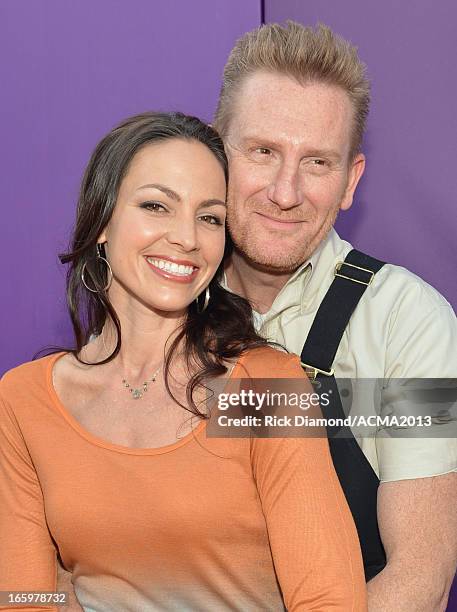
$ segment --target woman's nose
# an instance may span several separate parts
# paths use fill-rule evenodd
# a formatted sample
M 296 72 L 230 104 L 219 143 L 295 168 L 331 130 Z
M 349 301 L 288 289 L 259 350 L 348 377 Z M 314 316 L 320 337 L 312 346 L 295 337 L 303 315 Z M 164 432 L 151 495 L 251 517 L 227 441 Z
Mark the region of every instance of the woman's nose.
M 177 246 L 184 251 L 189 252 L 198 249 L 198 241 L 196 223 L 195 219 L 181 217 L 177 215 L 169 229 L 167 236 L 169 243 Z

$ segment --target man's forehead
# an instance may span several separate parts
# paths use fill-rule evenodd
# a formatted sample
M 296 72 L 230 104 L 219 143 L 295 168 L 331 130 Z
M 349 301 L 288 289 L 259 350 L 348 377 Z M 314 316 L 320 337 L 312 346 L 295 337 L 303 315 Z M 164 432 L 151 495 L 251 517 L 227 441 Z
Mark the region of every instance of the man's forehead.
M 250 100 L 256 99 L 259 103 L 264 102 L 266 107 L 271 107 L 271 99 L 282 98 L 282 105 L 288 105 L 288 102 L 304 100 L 308 99 L 311 93 L 314 97 L 319 98 L 331 96 L 340 100 L 345 99 L 349 100 L 348 96 L 339 86 L 321 81 L 317 80 L 307 79 L 299 80 L 290 75 L 267 71 L 261 71 L 252 73 L 244 78 L 235 95 L 235 101 L 244 104 L 249 104 Z
M 249 95 L 257 91 L 268 91 L 272 92 L 276 90 L 280 90 L 282 85 L 295 85 L 299 88 L 303 88 L 306 84 L 300 82 L 290 75 L 284 74 L 277 72 L 265 70 L 257 70 L 245 76 L 241 85 L 240 90 L 245 92 Z
M 315 82 L 300 83 L 291 77 L 274 73 L 258 72 L 248 77 L 237 93 L 232 116 L 232 136 L 243 141 L 255 141 L 268 139 L 271 145 L 279 145 L 286 143 L 299 146 L 306 135 L 319 137 L 321 141 L 338 134 L 348 139 L 353 110 L 347 94 L 336 86 Z
M 240 134 L 240 138 L 244 144 L 250 144 L 257 145 L 262 144 L 262 146 L 274 149 L 280 148 L 285 142 L 297 146 L 301 145 L 302 137 L 296 130 L 285 130 L 284 122 L 275 124 L 274 129 L 267 125 L 261 122 L 256 125 L 254 122 L 247 122 L 246 127 Z

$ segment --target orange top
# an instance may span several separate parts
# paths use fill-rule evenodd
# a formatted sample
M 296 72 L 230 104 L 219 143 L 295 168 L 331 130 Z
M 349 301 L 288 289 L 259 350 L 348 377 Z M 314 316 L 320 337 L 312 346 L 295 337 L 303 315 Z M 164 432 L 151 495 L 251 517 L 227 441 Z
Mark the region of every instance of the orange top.
M 0 591 L 54 591 L 56 587 L 56 552 L 71 573 L 76 595 L 86 612 L 144 612 L 161 611 L 256 612 L 298 610 L 359 612 L 366 610 L 366 588 L 356 530 L 332 465 L 327 440 L 314 438 L 252 439 L 206 438 L 204 422 L 177 443 L 165 447 L 136 449 L 106 442 L 85 430 L 58 399 L 52 384 L 52 367 L 59 354 L 22 365 L 7 373 L 0 382 Z M 252 377 L 304 378 L 298 358 L 269 348 L 245 352 L 235 367 L 231 378 Z M 18 610 L 58 611 L 54 606 L 35 608 L 29 605 Z

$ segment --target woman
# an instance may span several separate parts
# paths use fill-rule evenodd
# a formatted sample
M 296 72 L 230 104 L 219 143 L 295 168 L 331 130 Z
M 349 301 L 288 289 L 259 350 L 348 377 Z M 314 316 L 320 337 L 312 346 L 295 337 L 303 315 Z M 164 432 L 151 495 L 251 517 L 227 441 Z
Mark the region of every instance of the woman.
M 71 252 L 60 258 L 69 263 L 68 298 L 77 348 L 22 365 L 3 376 L 0 387 L 1 480 L 0 485 L 0 590 L 53 591 L 56 587 L 56 557 L 71 574 L 76 594 L 84 611 L 167 611 L 366 610 L 365 585 L 356 532 L 332 467 L 326 439 L 217 439 L 204 436 L 209 411 L 205 402 L 205 385 L 222 377 L 300 378 L 308 385 L 297 358 L 271 348 L 254 333 L 248 302 L 224 290 L 219 284 L 225 241 L 225 210 L 227 163 L 221 141 L 213 130 L 196 119 L 179 114 L 146 113 L 125 121 L 101 141 L 90 161 L 83 180 Z

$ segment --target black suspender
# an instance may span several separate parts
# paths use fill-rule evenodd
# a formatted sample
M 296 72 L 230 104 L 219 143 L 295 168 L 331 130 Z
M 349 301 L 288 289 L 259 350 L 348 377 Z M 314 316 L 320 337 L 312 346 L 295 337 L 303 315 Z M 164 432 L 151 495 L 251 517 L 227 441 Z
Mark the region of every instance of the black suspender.
M 322 302 L 316 315 L 301 354 L 301 361 L 305 364 L 310 364 L 316 369 L 326 373 L 330 372 L 340 342 L 350 318 L 367 287 L 384 263 L 353 249 L 347 256 L 345 260 L 336 266 L 334 279 Z
M 325 418 L 345 418 L 332 368 L 333 362 L 345 329 L 359 301 L 376 273 L 380 270 L 384 263 L 354 249 L 347 256 L 344 262 L 338 263 L 335 270 L 335 277 L 322 302 L 316 315 L 301 353 L 301 360 L 304 368 L 321 386 L 319 392 L 332 390 L 330 406 L 320 407 Z M 377 524 L 377 492 L 379 480 L 349 429 L 345 430 L 345 437 L 334 438 L 340 428 L 328 428 L 330 450 L 336 471 L 355 521 L 360 541 L 364 563 L 366 580 L 370 580 L 386 566 L 386 559 Z

